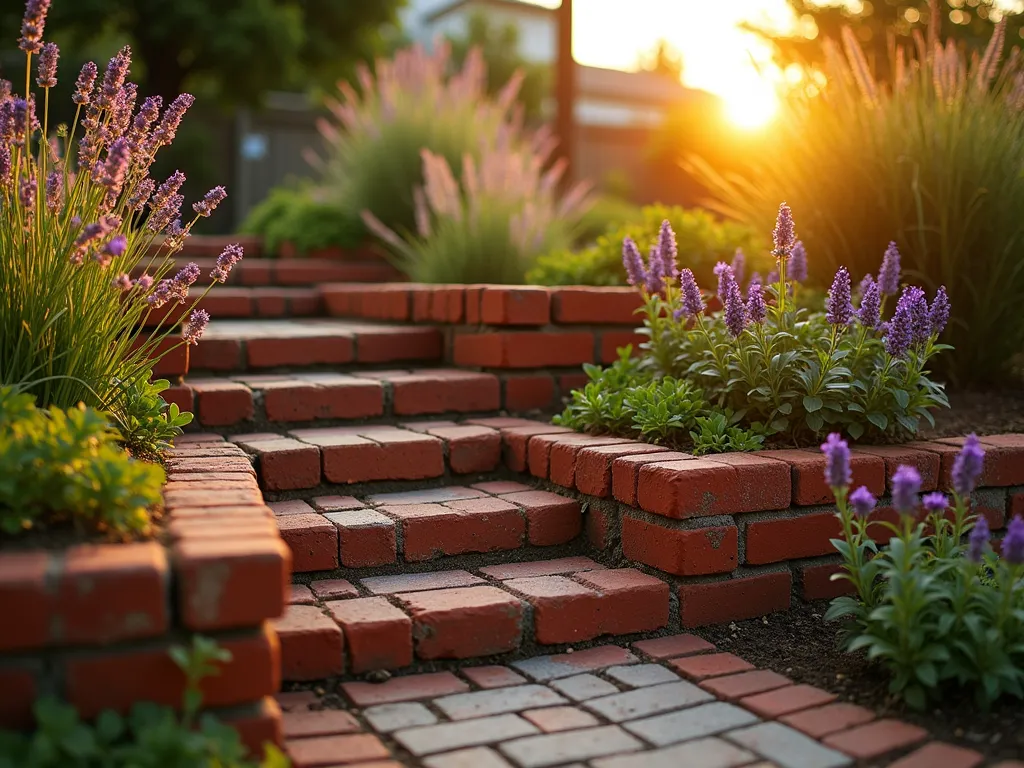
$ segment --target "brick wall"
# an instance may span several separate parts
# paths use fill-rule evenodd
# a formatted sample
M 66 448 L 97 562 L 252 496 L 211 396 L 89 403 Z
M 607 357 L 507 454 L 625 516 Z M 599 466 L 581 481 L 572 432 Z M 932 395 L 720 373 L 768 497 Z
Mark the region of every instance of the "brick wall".
M 203 684 L 204 704 L 238 728 L 246 743 L 254 750 L 267 741 L 281 742 L 280 712 L 273 698 L 280 685 L 280 650 L 277 635 L 268 621 L 283 614 L 290 581 L 291 557 L 263 500 L 250 462 L 242 450 L 213 436 L 184 437 L 168 458 L 168 479 L 164 493 L 166 526 L 158 540 L 118 544 L 82 544 L 64 548 L 0 552 L 0 616 L 7 617 L 0 633 L 0 728 L 31 728 L 31 706 L 38 697 L 51 693 L 74 705 L 85 719 L 109 708 L 125 713 L 137 700 L 180 706 L 185 679 L 166 652 L 175 644 L 187 644 L 192 632 L 212 637 L 233 654 L 233 659 Z

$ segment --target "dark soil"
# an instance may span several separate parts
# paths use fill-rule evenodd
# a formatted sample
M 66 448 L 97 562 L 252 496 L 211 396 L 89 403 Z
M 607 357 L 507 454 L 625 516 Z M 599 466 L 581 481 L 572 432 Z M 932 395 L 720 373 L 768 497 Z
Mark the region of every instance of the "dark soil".
M 925 423 L 918 437 L 924 439 L 937 437 L 965 435 L 974 432 L 980 435 L 1020 432 L 1024 432 L 1024 388 L 1013 390 L 974 392 L 959 392 L 950 394 L 950 408 L 934 411 L 936 425 L 933 429 Z
M 863 654 L 848 654 L 838 648 L 836 624 L 822 621 L 828 602 L 813 603 L 795 603 L 791 610 L 757 619 L 702 629 L 696 632 L 717 645 L 720 650 L 734 653 L 756 666 L 774 670 L 800 683 L 811 684 L 839 695 L 841 699 L 872 709 L 881 717 L 895 717 L 924 727 L 936 738 L 979 751 L 991 759 L 1021 759 L 1024 755 L 1024 703 L 1011 699 L 1000 700 L 989 712 L 981 711 L 970 696 L 955 690 L 951 691 L 927 713 L 914 712 L 888 693 L 889 678 L 883 668 L 867 660 Z

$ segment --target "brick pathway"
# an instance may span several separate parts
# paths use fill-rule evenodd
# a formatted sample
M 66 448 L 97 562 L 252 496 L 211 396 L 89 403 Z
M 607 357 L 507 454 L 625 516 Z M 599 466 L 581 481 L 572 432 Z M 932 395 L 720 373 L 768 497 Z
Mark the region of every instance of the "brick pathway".
M 460 669 L 396 677 L 381 683 L 343 682 L 338 691 L 348 710 L 331 709 L 310 690 L 280 693 L 287 749 L 297 768 L 424 766 L 428 768 L 762 768 L 837 768 L 850 765 L 891 765 L 900 768 L 973 768 L 984 763 L 981 754 L 937 741 L 919 727 L 891 719 L 877 719 L 868 709 L 836 701 L 836 695 L 812 686 L 796 684 L 775 672 L 760 670 L 692 635 L 682 634 L 620 646 L 606 645 L 570 653 L 532 657 L 502 666 L 467 666 Z M 1021 764 L 1003 763 L 1000 768 L 1020 768 Z

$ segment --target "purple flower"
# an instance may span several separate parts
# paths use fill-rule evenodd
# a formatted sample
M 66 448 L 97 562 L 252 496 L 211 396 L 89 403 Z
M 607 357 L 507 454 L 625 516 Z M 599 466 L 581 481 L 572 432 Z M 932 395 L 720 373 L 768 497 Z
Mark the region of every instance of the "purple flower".
M 982 474 L 984 459 L 984 451 L 977 436 L 972 433 L 966 437 L 960 452 L 956 456 L 951 472 L 954 490 L 960 497 L 965 498 L 971 494 Z
M 622 255 L 624 268 L 626 272 L 629 285 L 637 287 L 643 285 L 646 281 L 646 271 L 644 266 L 643 259 L 634 240 L 630 237 L 626 236 L 623 241 Z
M 119 138 L 113 142 L 108 152 L 106 161 L 96 179 L 97 183 L 108 188 L 110 194 L 115 196 L 120 192 L 130 160 L 130 155 L 127 140 L 123 138 Z
M 226 282 L 233 266 L 243 258 L 244 254 L 243 248 L 239 244 L 235 243 L 227 246 L 218 257 L 215 266 L 210 274 L 211 280 L 221 283 Z
M 138 153 L 142 151 L 152 125 L 158 117 L 162 103 L 162 99 L 158 95 L 145 99 L 127 134 L 132 153 Z
M 189 94 L 181 94 L 169 105 L 156 129 L 151 134 L 145 148 L 146 153 L 153 153 L 161 147 L 171 143 L 175 136 L 179 125 L 185 113 L 194 103 L 194 97 Z
M 20 98 L 8 100 L 10 115 L 7 120 L 7 139 L 17 146 L 24 145 L 26 134 L 31 132 L 34 114 L 34 103 Z
M 850 494 L 849 501 L 855 515 L 862 518 L 866 518 L 876 506 L 877 500 L 865 486 L 860 486 Z
M 731 268 L 729 272 L 730 278 L 727 284 L 724 305 L 725 324 L 731 335 L 735 338 L 741 334 L 747 323 L 747 312 L 740 289 L 736 281 L 731 278 Z
M 209 313 L 203 309 L 198 309 L 192 312 L 182 331 L 182 337 L 186 344 L 193 345 L 198 344 L 203 334 L 210 319 Z
M 705 308 L 704 302 L 693 272 L 688 268 L 683 268 L 680 273 L 681 295 L 681 313 L 688 317 L 693 317 L 703 312 Z
M 113 107 L 127 77 L 131 61 L 131 50 L 129 46 L 124 46 L 108 63 L 97 103 L 101 108 L 108 109 Z
M 892 358 L 901 358 L 905 356 L 913 340 L 913 321 L 909 305 L 901 299 L 892 318 L 887 325 L 885 340 L 886 351 Z
M 0 186 L 6 186 L 10 179 L 11 169 L 11 157 L 10 148 L 4 144 L 0 144 Z
M 873 276 L 869 273 L 864 276 L 859 284 L 858 288 L 858 292 L 861 297 L 865 295 L 870 285 L 875 282 Z
M 216 208 L 227 196 L 226 189 L 222 186 L 217 186 L 207 192 L 203 199 L 193 204 L 193 210 L 199 215 L 203 217 L 209 217 Z
M 872 279 L 867 285 L 865 290 L 862 294 L 858 311 L 858 319 L 863 326 L 869 329 L 873 329 L 877 328 L 880 322 L 881 300 L 881 295 L 879 285 Z
M 906 302 L 909 308 L 909 313 L 911 320 L 911 334 L 913 343 L 921 343 L 927 341 L 931 332 L 931 327 L 929 315 L 929 308 L 925 293 L 919 286 L 907 286 L 901 295 L 900 302 Z
M 763 278 L 759 272 L 755 271 L 751 275 L 748 286 L 748 291 L 750 286 L 757 285 L 763 285 Z
M 985 516 L 979 516 L 976 520 L 968 538 L 967 558 L 971 561 L 979 564 L 983 558 L 984 552 L 990 540 L 990 530 Z
M 759 284 L 751 284 L 748 288 L 747 309 L 747 313 L 751 322 L 757 324 L 763 323 L 766 319 L 767 309 L 763 294 L 763 287 Z
M 127 83 L 119 91 L 110 114 L 110 119 L 108 123 L 109 134 L 108 141 L 124 136 L 132 122 L 132 115 L 137 97 L 137 86 L 133 83 Z
M 179 218 L 180 210 L 185 198 L 180 194 L 174 194 L 162 205 L 156 209 L 151 202 L 151 213 L 146 225 L 148 229 L 154 232 L 160 232 L 164 230 L 173 222 Z
M 899 292 L 900 272 L 900 254 L 895 242 L 891 241 L 883 257 L 883 261 L 878 274 L 878 281 L 882 293 L 886 295 L 895 295 Z
M 1019 565 L 1024 564 L 1024 522 L 1020 515 L 1016 515 L 1007 527 L 1007 532 L 1002 541 L 1001 554 L 1003 559 L 1008 563 L 1012 565 Z
M 100 249 L 95 252 L 93 256 L 94 260 L 98 262 L 102 268 L 106 268 L 110 263 L 112 259 L 122 256 L 127 251 L 127 238 L 123 235 L 115 235 Z
M 667 218 L 662 222 L 657 243 L 657 249 L 658 259 L 661 265 L 661 273 L 666 280 L 674 281 L 679 274 L 677 262 L 678 249 L 675 234 Z
M 131 290 L 133 283 L 129 275 L 124 273 L 123 273 L 112 280 L 112 286 L 119 291 L 124 292 Z
M 196 263 L 189 263 L 183 268 L 170 280 L 162 280 L 147 300 L 156 309 L 169 301 L 176 300 L 183 305 L 188 297 L 189 287 L 199 278 L 200 270 Z
M 808 275 L 807 257 L 805 247 L 802 241 L 797 241 L 794 245 L 787 269 L 787 274 L 789 278 L 797 282 L 806 282 Z
M 900 465 L 892 477 L 892 499 L 894 507 L 902 514 L 912 514 L 918 505 L 918 496 L 921 485 L 921 478 L 919 472 L 913 467 L 906 465 Z
M 826 318 L 831 325 L 845 326 L 850 325 L 854 312 L 851 299 L 851 285 L 850 276 L 845 267 L 840 267 L 836 274 L 826 300 Z
M 933 492 L 925 495 L 922 499 L 922 504 L 927 511 L 932 514 L 945 512 L 949 506 L 949 501 L 945 494 L 938 492 Z
M 735 277 L 730 266 L 724 262 L 719 261 L 713 269 L 713 273 L 718 279 L 716 294 L 720 301 L 724 304 L 726 298 L 727 286 L 730 280 L 735 280 Z
M 929 310 L 929 322 L 931 334 L 937 336 L 943 331 L 948 321 L 950 314 L 950 305 L 945 286 L 940 286 L 937 291 Z
M 796 241 L 794 224 L 791 209 L 784 201 L 780 206 L 778 211 L 776 225 L 773 232 L 774 254 L 777 259 L 787 258 L 793 250 Z
M 648 269 L 646 275 L 646 289 L 648 293 L 652 295 L 660 293 L 664 288 L 664 278 L 663 265 L 659 257 L 656 243 L 652 245 L 649 251 L 648 264 Z
M 734 256 L 730 265 L 733 271 L 734 277 L 737 282 L 741 284 L 745 275 L 745 255 L 741 249 L 737 247 Z
M 90 61 L 83 65 L 76 83 L 76 88 L 72 100 L 75 104 L 82 105 L 88 105 L 90 101 L 90 95 L 93 89 L 97 76 L 98 72 L 96 64 Z
M 141 291 L 144 292 L 148 291 L 153 285 L 153 279 L 149 274 L 144 274 L 136 280 L 134 285 Z
M 56 75 L 59 56 L 59 49 L 57 45 L 53 43 L 46 43 L 43 47 L 39 57 L 37 76 L 37 86 L 44 88 L 50 88 L 55 87 L 57 83 L 57 79 Z
M 46 18 L 50 4 L 50 0 L 28 0 L 23 18 L 21 30 L 22 36 L 19 40 L 19 48 L 29 54 L 38 53 L 42 47 L 41 42 L 45 26 Z
M 47 209 L 52 213 L 56 212 L 63 205 L 63 174 L 59 171 L 51 171 L 47 177 L 45 188 L 46 200 Z
M 128 209 L 135 211 L 141 211 L 154 191 L 155 183 L 151 178 L 146 178 L 138 183 L 128 201 Z
M 827 485 L 831 488 L 843 488 L 848 487 L 852 480 L 852 476 L 850 464 L 850 452 L 847 442 L 837 433 L 832 433 L 827 436 L 826 442 L 821 445 L 821 449 L 826 457 L 825 477 Z
M 22 207 L 26 209 L 27 215 L 31 216 L 34 210 L 37 190 L 37 184 L 35 176 L 29 176 L 21 180 L 19 195 Z

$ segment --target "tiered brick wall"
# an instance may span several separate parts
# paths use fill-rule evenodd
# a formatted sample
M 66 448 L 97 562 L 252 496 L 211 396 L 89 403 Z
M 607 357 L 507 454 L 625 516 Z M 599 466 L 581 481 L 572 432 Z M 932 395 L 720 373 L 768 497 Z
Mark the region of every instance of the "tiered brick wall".
M 640 323 L 634 312 L 641 304 L 640 296 L 631 288 L 567 287 L 561 288 L 460 285 L 397 284 L 322 286 L 322 295 L 328 313 L 336 317 L 440 325 L 445 331 L 446 360 L 456 366 L 483 369 L 501 374 L 504 407 L 510 411 L 549 410 L 557 407 L 563 397 L 586 380 L 579 367 L 584 363 L 609 363 L 617 359 L 617 349 L 630 343 L 636 347 L 645 339 L 634 331 Z
M 31 706 L 38 697 L 52 693 L 74 705 L 86 719 L 108 708 L 126 713 L 137 700 L 180 706 L 185 679 L 168 655 L 170 646 L 188 643 L 192 632 L 212 637 L 233 654 L 233 660 L 203 684 L 204 704 L 237 727 L 250 748 L 256 751 L 266 741 L 281 743 L 280 712 L 272 696 L 280 687 L 280 650 L 277 635 L 268 621 L 282 615 L 290 582 L 291 557 L 263 500 L 250 462 L 242 450 L 214 436 L 182 440 L 168 459 L 168 481 L 164 493 L 167 526 L 159 540 L 124 544 L 80 544 L 62 550 L 44 549 L 0 552 L 0 681 L 0 728 L 24 728 L 32 726 Z

